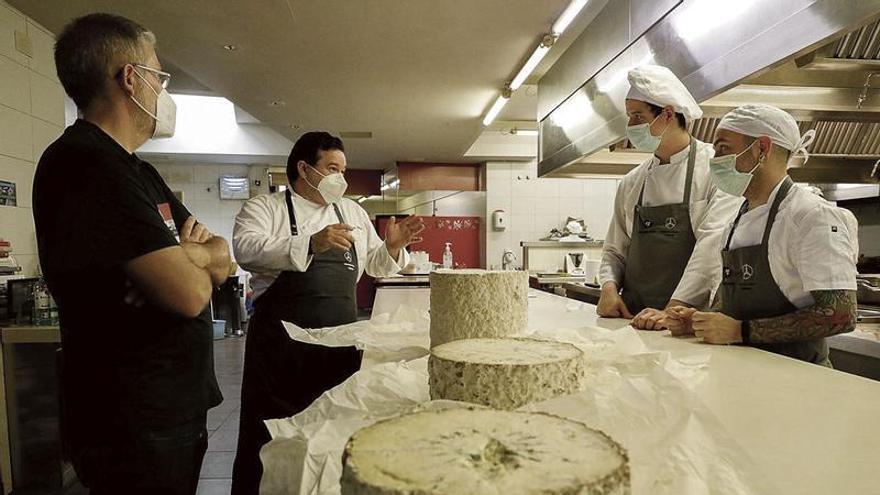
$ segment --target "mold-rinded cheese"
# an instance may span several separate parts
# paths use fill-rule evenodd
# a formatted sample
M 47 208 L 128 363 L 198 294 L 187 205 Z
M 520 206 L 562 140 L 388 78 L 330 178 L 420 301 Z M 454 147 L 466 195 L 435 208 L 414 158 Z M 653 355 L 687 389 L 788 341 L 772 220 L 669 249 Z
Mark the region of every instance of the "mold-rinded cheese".
M 432 348 L 428 364 L 431 399 L 445 399 L 480 404 L 499 409 L 515 409 L 525 404 L 549 399 L 555 396 L 577 392 L 582 385 L 585 373 L 585 357 L 582 351 L 572 344 L 521 338 L 500 339 L 471 339 L 454 341 Z
M 528 274 L 522 271 L 450 270 L 438 270 L 430 274 L 431 291 L 430 296 L 430 335 L 431 347 L 455 340 L 483 337 L 503 337 L 523 333 L 528 325 Z
M 437 495 L 441 494 L 520 495 L 542 494 L 621 495 L 630 494 L 630 475 L 627 455 L 624 449 L 608 436 L 581 423 L 547 414 L 461 408 L 439 411 L 419 412 L 383 421 L 358 431 L 348 440 L 343 459 L 344 466 L 341 481 L 343 495 Z

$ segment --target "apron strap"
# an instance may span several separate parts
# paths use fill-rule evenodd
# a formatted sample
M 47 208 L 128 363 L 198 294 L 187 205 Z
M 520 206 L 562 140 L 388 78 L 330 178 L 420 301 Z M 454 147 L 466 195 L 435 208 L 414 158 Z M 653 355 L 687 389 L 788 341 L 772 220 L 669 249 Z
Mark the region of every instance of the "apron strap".
M 691 201 L 691 196 L 693 177 L 695 165 L 697 142 L 695 138 L 691 137 L 687 168 L 685 183 L 685 190 L 683 199 L 685 204 L 689 205 Z
M 332 203 L 332 205 L 334 209 L 338 219 L 340 223 L 346 223 L 339 207 L 337 203 Z
M 779 206 L 786 196 L 793 185 L 793 182 L 790 176 L 786 176 L 776 196 L 769 212 L 767 221 L 763 235 L 761 244 L 766 247 L 770 234 L 771 228 L 777 214 Z M 732 225 L 723 250 L 728 252 L 735 231 L 743 214 L 748 211 L 748 201 L 744 200 Z
M 292 202 L 292 196 L 289 189 L 285 189 L 286 204 L 289 218 L 290 230 L 292 236 L 298 235 L 298 228 Z M 340 223 L 346 223 L 340 209 L 336 203 L 332 203 L 335 212 Z
M 289 218 L 290 232 L 292 236 L 298 236 L 298 229 L 293 207 L 292 200 L 292 196 L 289 188 L 285 190 L 286 204 Z
M 743 200 L 738 212 L 737 216 L 733 222 L 724 247 L 723 251 L 729 251 L 730 243 L 731 245 L 733 235 L 743 214 L 748 211 L 748 200 Z
M 683 203 L 689 206 L 691 197 L 692 183 L 693 174 L 695 166 L 697 140 L 691 137 L 690 141 L 684 191 L 683 198 Z M 640 208 L 642 206 L 645 187 L 647 180 L 647 176 L 646 176 L 641 188 L 637 204 Z
M 776 196 L 769 212 L 762 240 L 762 245 L 766 247 L 770 236 L 771 228 L 777 214 L 779 206 L 787 195 L 793 185 L 793 181 L 790 176 L 786 176 Z
M 345 224 L 346 222 L 340 208 L 337 203 L 332 203 L 332 205 L 339 221 L 341 223 Z M 357 254 L 357 250 L 355 245 L 356 244 L 352 243 L 351 251 L 353 255 L 356 259 Z

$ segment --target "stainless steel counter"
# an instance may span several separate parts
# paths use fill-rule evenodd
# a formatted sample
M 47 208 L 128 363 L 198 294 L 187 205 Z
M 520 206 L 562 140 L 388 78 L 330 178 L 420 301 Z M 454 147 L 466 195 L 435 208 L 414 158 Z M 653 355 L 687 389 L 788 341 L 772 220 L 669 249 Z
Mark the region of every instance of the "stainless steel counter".
M 552 286 L 559 286 L 567 284 L 573 284 L 586 282 L 584 276 L 575 277 L 564 273 L 552 274 L 541 274 L 532 272 L 529 275 L 530 286 L 537 288 L 542 288 Z
M 523 247 L 531 248 L 552 247 L 577 248 L 599 248 L 603 247 L 603 241 L 593 240 L 594 241 L 576 242 L 543 241 L 524 241 L 519 244 Z
M 430 279 L 429 275 L 415 275 L 413 276 L 399 276 L 379 278 L 375 279 L 375 286 L 426 286 L 430 284 Z
M 597 286 L 587 285 L 584 283 L 565 283 L 562 287 L 565 293 L 564 295 L 569 298 L 592 304 L 597 304 L 602 290 Z

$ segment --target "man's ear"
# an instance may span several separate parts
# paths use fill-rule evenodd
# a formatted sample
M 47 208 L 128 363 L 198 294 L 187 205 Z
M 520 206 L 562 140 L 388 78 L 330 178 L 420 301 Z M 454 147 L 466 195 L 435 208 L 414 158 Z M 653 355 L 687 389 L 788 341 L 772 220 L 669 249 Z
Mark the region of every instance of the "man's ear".
M 767 136 L 761 136 L 756 140 L 758 141 L 759 159 L 762 157 L 766 161 L 769 157 L 772 151 L 772 143 L 771 139 Z
M 306 177 L 306 171 L 309 166 L 308 163 L 300 159 L 297 163 L 297 169 L 300 177 Z
M 135 71 L 135 68 L 130 64 L 126 64 L 119 72 L 117 75 L 116 80 L 120 88 L 126 96 L 134 96 L 136 92 L 135 87 L 136 82 L 135 80 L 138 76 Z

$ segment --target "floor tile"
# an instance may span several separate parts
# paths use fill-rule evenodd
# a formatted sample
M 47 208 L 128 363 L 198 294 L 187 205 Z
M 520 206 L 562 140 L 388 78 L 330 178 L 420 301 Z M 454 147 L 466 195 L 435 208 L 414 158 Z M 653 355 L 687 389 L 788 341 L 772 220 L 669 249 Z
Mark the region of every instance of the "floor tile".
M 200 476 L 201 479 L 230 479 L 232 476 L 232 470 L 235 454 L 234 452 L 207 452 L 202 465 Z
M 230 479 L 201 479 L 198 484 L 197 495 L 227 495 L 230 493 L 232 480 Z
M 237 446 L 238 430 L 226 430 L 218 429 L 209 436 L 208 443 L 208 452 L 234 452 Z

